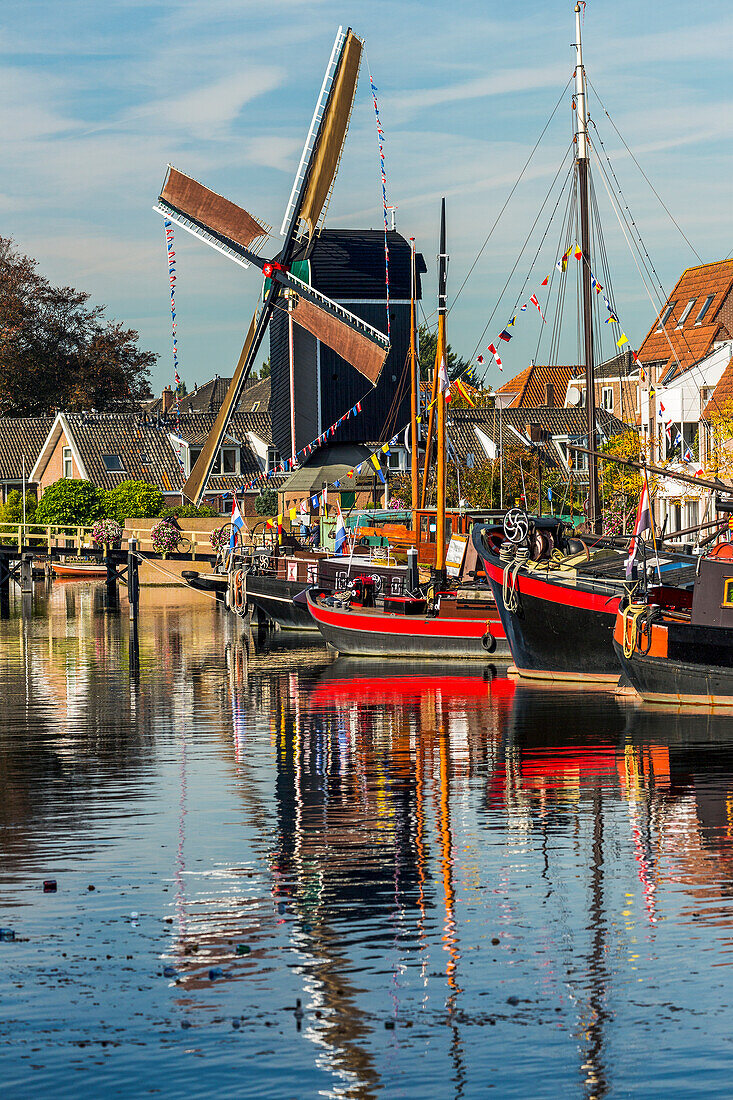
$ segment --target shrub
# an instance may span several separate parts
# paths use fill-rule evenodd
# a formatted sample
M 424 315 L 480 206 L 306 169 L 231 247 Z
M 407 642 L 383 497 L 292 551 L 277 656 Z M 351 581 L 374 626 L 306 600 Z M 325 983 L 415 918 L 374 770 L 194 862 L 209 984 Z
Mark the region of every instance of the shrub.
M 18 490 L 11 490 L 4 505 L 0 507 L 0 522 L 21 524 L 23 520 L 23 507 L 22 492 Z M 26 492 L 26 520 L 29 524 L 34 522 L 38 503 L 34 492 Z
M 162 518 L 168 519 L 203 518 L 216 518 L 220 513 L 207 505 L 202 505 L 198 507 L 191 505 L 178 505 L 172 507 L 163 509 L 161 513 Z
M 76 479 L 61 479 L 48 487 L 44 492 L 35 514 L 35 522 L 53 525 L 89 525 L 105 515 L 105 493 L 88 481 Z
M 96 522 L 92 528 L 92 541 L 99 546 L 109 543 L 119 542 L 122 538 L 123 532 L 123 527 L 115 519 L 103 519 Z
M 277 514 L 277 494 L 276 490 L 267 488 L 263 490 L 255 500 L 255 510 L 258 515 L 272 516 Z
M 169 520 L 161 519 L 151 529 L 151 540 L 154 551 L 158 553 L 174 552 L 176 550 L 180 537 L 180 532 Z
M 154 485 L 139 480 L 125 480 L 104 494 L 106 515 L 124 525 L 126 518 L 151 518 L 161 516 L 163 509 L 163 496 L 160 490 Z

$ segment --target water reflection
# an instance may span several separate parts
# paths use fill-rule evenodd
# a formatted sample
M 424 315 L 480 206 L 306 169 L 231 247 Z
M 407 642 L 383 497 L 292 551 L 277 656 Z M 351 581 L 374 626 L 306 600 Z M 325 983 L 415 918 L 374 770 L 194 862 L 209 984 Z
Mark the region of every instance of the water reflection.
M 141 608 L 138 669 L 130 672 L 127 611 L 108 607 L 102 586 L 70 585 L 36 597 L 32 610 L 0 625 L 0 690 L 5 701 L 0 739 L 0 922 L 29 932 L 8 954 L 6 1017 L 0 1027 L 0 1061 L 10 1081 L 22 1081 L 39 1042 L 45 1051 L 35 1080 L 54 1088 L 80 1059 L 108 1089 L 134 1096 L 154 1064 L 173 1090 L 192 1089 L 184 1056 L 195 1050 L 208 1069 L 199 1094 L 235 1087 L 245 1057 L 253 1094 L 316 1095 L 365 1098 L 388 1095 L 477 1096 L 492 1085 L 500 1095 L 566 1092 L 591 1098 L 637 1089 L 652 1094 L 662 1073 L 684 1082 L 693 1042 L 713 1056 L 696 1065 L 694 1088 L 716 1092 L 726 1043 L 724 973 L 730 961 L 733 833 L 733 738 L 726 718 L 637 708 L 612 694 L 539 690 L 514 685 L 501 666 L 405 666 L 334 659 L 314 637 L 282 634 L 253 639 L 216 606 L 189 605 L 165 589 Z M 118 1055 L 85 1062 L 69 1036 L 95 1033 L 121 1035 Z M 75 1001 L 48 979 L 74 947 Z M 61 887 L 53 904 L 39 900 L 38 881 L 54 873 Z M 125 962 L 113 970 L 87 962 L 104 952 Z M 54 1015 L 65 1020 L 64 1034 L 48 1029 Z

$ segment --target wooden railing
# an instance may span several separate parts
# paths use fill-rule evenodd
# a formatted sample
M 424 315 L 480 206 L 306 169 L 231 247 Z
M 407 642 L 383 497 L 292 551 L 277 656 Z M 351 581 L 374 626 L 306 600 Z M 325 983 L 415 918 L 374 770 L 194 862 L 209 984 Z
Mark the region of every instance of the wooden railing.
M 20 552 L 23 547 L 31 547 L 39 551 L 57 549 L 66 550 L 70 553 L 84 549 L 91 549 L 95 546 L 91 538 L 92 526 L 50 525 L 31 523 L 0 523 L 0 546 L 11 547 Z

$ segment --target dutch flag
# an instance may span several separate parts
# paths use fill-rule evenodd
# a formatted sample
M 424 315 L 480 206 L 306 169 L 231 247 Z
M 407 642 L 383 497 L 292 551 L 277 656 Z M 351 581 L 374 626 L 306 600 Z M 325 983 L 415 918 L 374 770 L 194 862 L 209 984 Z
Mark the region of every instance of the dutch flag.
M 341 554 L 348 553 L 348 542 L 343 517 L 339 507 L 335 535 L 335 554 Z
M 236 495 L 233 495 L 233 505 L 231 519 L 230 550 L 233 550 L 237 541 L 237 536 L 244 526 L 244 521 L 237 502 Z

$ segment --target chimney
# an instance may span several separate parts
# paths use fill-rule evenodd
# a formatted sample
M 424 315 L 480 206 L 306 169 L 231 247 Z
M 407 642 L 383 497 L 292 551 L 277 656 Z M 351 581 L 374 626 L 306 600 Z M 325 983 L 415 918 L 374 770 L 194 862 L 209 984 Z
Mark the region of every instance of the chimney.
M 170 385 L 163 388 L 161 397 L 163 414 L 166 414 L 172 406 L 174 402 L 174 394 Z

